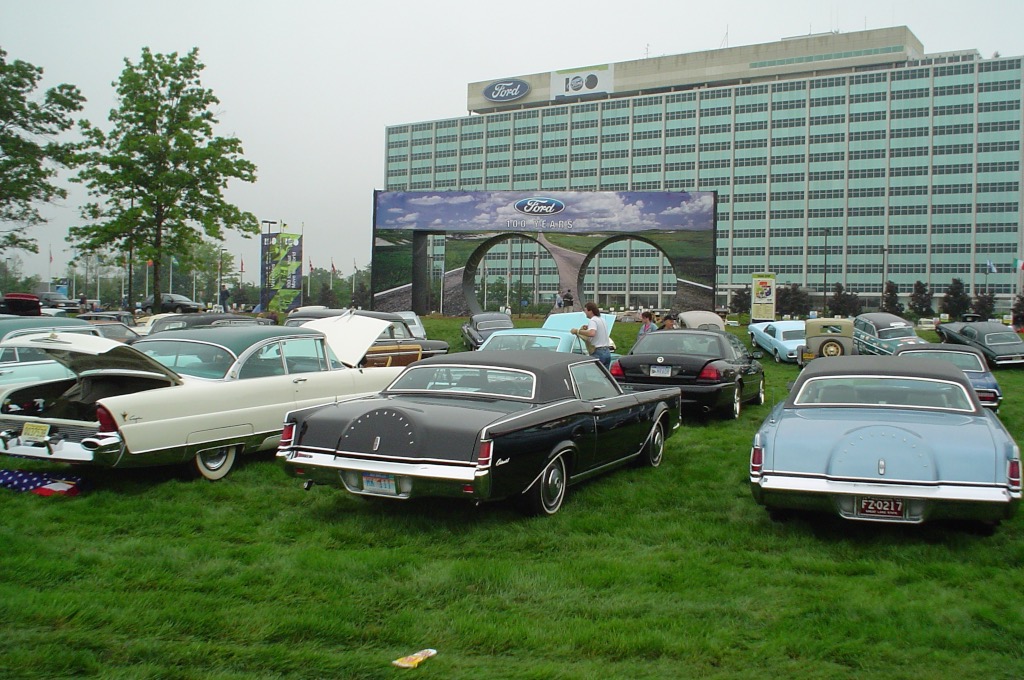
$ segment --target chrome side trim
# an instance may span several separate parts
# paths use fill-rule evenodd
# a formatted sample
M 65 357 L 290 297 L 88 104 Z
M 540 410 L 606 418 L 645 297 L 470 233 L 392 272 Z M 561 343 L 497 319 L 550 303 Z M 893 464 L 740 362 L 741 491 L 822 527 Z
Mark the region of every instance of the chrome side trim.
M 464 464 L 441 465 L 430 463 L 401 463 L 385 461 L 358 459 L 319 453 L 310 453 L 303 451 L 301 457 L 288 458 L 285 462 L 302 467 L 314 467 L 341 470 L 347 470 L 443 480 L 466 483 L 472 482 L 476 479 L 478 471 L 476 464 Z

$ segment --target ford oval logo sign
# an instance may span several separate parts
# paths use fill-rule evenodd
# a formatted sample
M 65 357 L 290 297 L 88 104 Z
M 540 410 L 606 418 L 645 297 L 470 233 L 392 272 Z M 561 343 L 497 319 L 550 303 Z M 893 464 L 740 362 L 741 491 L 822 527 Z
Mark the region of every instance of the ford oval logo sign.
M 492 83 L 484 89 L 483 94 L 486 99 L 493 102 L 510 102 L 521 98 L 527 95 L 530 90 L 530 85 L 525 81 L 517 79 L 509 79 Z
M 514 205 L 514 209 L 519 212 L 528 215 L 554 215 L 562 212 L 565 208 L 565 204 L 560 200 L 549 198 L 532 197 L 519 200 Z

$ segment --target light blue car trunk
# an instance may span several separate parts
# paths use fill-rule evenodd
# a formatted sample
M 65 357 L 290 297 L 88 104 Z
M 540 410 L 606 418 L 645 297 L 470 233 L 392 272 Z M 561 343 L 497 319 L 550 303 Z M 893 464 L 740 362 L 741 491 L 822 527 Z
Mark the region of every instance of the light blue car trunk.
M 836 408 L 795 409 L 776 425 L 765 461 L 765 472 L 823 475 L 836 479 L 858 479 L 882 482 L 912 481 L 925 483 L 946 480 L 965 482 L 992 483 L 1005 481 L 1006 460 L 997 451 L 1002 451 L 1001 443 L 994 442 L 988 428 L 974 417 L 945 412 L 922 411 L 918 413 L 887 414 L 884 409 Z M 776 447 L 776 442 L 785 442 L 784 446 Z

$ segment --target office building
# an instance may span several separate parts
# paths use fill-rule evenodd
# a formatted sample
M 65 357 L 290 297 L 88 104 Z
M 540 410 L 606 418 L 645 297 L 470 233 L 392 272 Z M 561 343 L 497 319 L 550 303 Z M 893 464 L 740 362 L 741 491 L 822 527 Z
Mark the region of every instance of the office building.
M 752 272 L 775 271 L 779 282 L 804 285 L 816 295 L 838 283 L 876 305 L 884 280 L 894 281 L 905 301 L 917 280 L 925 282 L 939 298 L 954 277 L 963 280 L 971 294 L 991 289 L 1001 308 L 1008 308 L 1021 280 L 1013 262 L 1021 257 L 1021 57 L 982 56 L 973 48 L 931 55 L 906 26 L 874 30 L 801 36 L 770 43 L 646 59 L 473 83 L 468 86 L 468 116 L 387 127 L 386 191 L 496 190 L 717 191 L 716 284 L 719 304 L 750 283 Z M 582 296 L 613 304 L 626 302 L 625 291 L 602 288 L 604 282 L 626 288 L 664 285 L 664 259 L 638 243 L 639 254 L 614 276 L 590 272 Z

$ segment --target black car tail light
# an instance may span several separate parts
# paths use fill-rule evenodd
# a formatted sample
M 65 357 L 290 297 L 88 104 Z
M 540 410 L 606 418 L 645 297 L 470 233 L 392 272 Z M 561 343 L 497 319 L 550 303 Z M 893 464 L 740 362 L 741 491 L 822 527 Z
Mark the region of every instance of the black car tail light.
M 697 377 L 697 380 L 715 381 L 716 382 L 722 379 L 721 371 L 712 365 L 706 365 L 700 372 Z
M 279 448 L 286 448 L 291 446 L 293 442 L 296 425 L 294 421 L 289 421 L 284 424 L 281 436 Z
M 477 464 L 479 468 L 486 468 L 490 466 L 492 454 L 493 444 L 492 440 L 485 440 L 480 443 Z
M 618 378 L 625 378 L 625 372 L 621 366 L 619 361 L 614 361 L 610 367 L 610 372 L 613 377 Z

